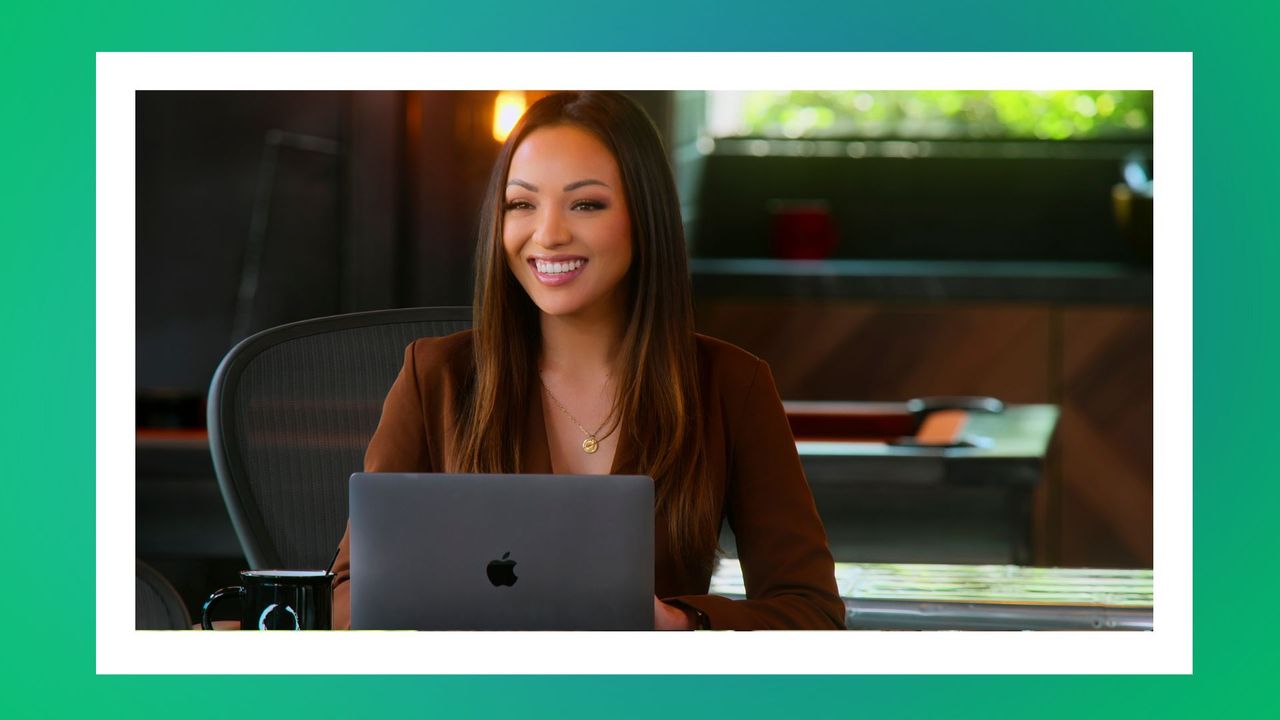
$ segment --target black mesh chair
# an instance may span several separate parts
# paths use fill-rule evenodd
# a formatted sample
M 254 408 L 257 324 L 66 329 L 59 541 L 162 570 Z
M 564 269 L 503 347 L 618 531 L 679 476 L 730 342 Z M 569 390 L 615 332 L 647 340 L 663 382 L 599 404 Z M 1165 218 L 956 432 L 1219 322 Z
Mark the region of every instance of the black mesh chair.
M 380 417 L 382 403 L 403 362 L 405 347 L 416 338 L 451 334 L 471 327 L 471 308 L 453 307 L 366 312 L 302 321 L 263 331 L 238 343 L 221 362 L 211 384 L 208 405 L 209 439 L 219 486 L 250 568 L 297 569 L 329 567 L 348 518 L 348 476 L 362 469 L 364 452 Z
M 192 626 L 190 617 L 183 601 L 176 589 L 156 570 L 140 560 L 136 560 L 135 607 L 135 630 L 189 630 Z

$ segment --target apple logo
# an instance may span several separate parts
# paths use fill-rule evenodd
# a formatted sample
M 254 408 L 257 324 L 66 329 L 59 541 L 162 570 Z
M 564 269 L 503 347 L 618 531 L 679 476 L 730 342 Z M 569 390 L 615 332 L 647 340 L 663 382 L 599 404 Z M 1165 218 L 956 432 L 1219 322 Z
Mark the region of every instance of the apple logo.
M 495 586 L 513 586 L 518 579 L 514 572 L 516 561 L 508 559 L 510 554 L 509 550 L 498 560 L 493 560 L 488 563 L 487 568 L 487 575 L 491 583 Z

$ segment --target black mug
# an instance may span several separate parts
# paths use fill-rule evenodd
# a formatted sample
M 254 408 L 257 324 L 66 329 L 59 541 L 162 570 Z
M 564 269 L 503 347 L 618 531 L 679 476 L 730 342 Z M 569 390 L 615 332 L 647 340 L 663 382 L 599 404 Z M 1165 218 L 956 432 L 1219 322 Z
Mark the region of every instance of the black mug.
M 204 603 L 202 614 L 202 628 L 212 631 L 211 610 L 222 600 L 233 597 L 239 599 L 241 607 L 241 629 L 280 630 L 331 630 L 332 586 L 333 573 L 322 570 L 248 570 L 240 572 L 242 585 L 217 590 Z

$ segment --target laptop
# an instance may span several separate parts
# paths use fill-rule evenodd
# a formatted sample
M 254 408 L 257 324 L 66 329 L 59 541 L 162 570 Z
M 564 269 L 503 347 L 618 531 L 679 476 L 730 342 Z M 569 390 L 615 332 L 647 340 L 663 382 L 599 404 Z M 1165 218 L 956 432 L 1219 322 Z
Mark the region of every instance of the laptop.
M 351 629 L 474 630 L 651 630 L 653 626 L 654 518 L 653 482 L 648 476 L 355 473 L 350 481 Z

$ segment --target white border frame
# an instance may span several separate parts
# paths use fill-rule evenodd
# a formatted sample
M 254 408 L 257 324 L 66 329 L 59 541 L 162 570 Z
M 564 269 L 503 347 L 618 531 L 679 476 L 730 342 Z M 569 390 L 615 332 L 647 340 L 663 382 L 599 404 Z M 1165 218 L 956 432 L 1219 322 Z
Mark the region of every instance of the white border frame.
M 97 593 L 96 652 L 98 673 L 277 673 L 602 674 L 742 673 L 751 674 L 1188 673 L 1192 671 L 1192 59 L 1191 53 L 490 53 L 98 53 L 97 58 Z M 1155 159 L 1160 171 L 1160 200 L 1155 206 L 1154 310 L 1155 404 L 1155 631 L 1148 633 L 883 633 L 252 633 L 140 632 L 133 629 L 132 559 L 135 555 L 135 387 L 121 379 L 135 376 L 135 91 L 165 89 L 309 90 L 358 89 L 844 89 L 854 85 L 862 89 L 1151 89 L 1155 91 Z

